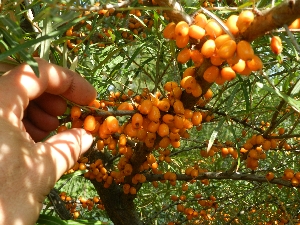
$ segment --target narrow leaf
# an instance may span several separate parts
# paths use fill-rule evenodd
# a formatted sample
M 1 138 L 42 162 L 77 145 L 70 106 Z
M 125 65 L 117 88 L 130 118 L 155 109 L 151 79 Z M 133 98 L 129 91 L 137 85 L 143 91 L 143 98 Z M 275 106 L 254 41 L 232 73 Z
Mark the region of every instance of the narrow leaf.
M 213 131 L 210 137 L 207 149 L 207 151 L 208 153 L 211 148 L 221 128 L 224 123 L 226 118 L 222 118 L 219 122 L 217 126 Z

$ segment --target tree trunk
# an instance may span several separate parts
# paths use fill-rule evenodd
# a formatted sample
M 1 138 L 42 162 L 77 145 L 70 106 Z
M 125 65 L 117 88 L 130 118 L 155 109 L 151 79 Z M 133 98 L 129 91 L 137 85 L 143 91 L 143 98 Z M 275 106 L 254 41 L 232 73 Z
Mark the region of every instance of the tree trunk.
M 96 180 L 91 180 L 100 197 L 107 213 L 110 218 L 115 225 L 144 225 L 140 218 L 136 210 L 135 205 L 133 201 L 136 195 L 124 194 L 122 187 L 118 185 L 114 182 L 111 184 L 109 188 L 104 188 L 102 183 L 97 182 Z

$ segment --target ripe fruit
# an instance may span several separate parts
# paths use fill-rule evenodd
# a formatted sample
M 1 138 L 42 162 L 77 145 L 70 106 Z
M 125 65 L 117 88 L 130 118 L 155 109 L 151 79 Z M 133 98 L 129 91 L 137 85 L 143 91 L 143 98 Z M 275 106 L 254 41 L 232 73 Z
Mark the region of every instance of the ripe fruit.
M 205 30 L 201 27 L 197 25 L 191 25 L 189 28 L 189 33 L 188 33 L 191 38 L 200 39 L 205 35 Z
M 72 120 L 78 119 L 81 115 L 81 111 L 80 107 L 76 106 L 72 106 L 70 114 Z
M 145 100 L 141 103 L 141 104 L 138 109 L 139 109 L 140 113 L 145 114 L 145 115 L 149 113 L 151 110 L 153 106 L 152 102 L 148 99 L 147 99 Z
M 176 36 L 176 45 L 178 48 L 182 48 L 186 47 L 189 42 L 189 36 L 187 35 L 185 36 Z
M 178 53 L 177 60 L 178 62 L 183 64 L 189 61 L 191 57 L 191 52 L 189 48 L 185 48 L 183 49 Z
M 221 58 L 226 59 L 233 57 L 234 54 L 236 50 L 236 42 L 233 40 L 228 40 L 224 42 L 217 51 L 217 53 Z
M 68 128 L 64 125 L 62 125 L 57 128 L 57 133 L 60 133 L 66 130 L 68 130 Z
M 246 66 L 246 62 L 244 60 L 240 59 L 239 60 L 236 64 L 231 65 L 231 67 L 235 72 L 240 73 L 243 71 L 244 71 L 244 70 Z
M 237 27 L 236 23 L 238 19 L 238 16 L 236 15 L 232 15 L 227 19 L 226 23 L 225 23 L 228 28 L 233 35 L 236 35 L 239 31 L 238 27 Z
M 157 132 L 161 137 L 165 137 L 165 136 L 169 135 L 169 126 L 167 124 L 163 123 L 161 123 L 158 128 Z
M 280 37 L 278 36 L 273 36 L 271 39 L 271 41 L 270 46 L 273 53 L 277 55 L 281 53 L 282 51 L 282 42 Z
M 167 90 L 165 91 L 171 92 L 174 88 L 178 87 L 178 83 L 174 81 L 169 81 L 167 82 L 166 82 L 164 86 L 164 90 Z
M 135 113 L 132 117 L 131 121 L 133 128 L 137 129 L 141 127 L 143 123 L 143 116 L 139 113 Z
M 159 122 L 159 120 L 161 116 L 159 108 L 156 106 L 152 106 L 152 107 L 149 113 L 148 113 L 147 117 L 150 121 Z
M 254 55 L 252 59 L 247 61 L 246 62 L 247 67 L 252 71 L 257 71 L 262 69 L 263 68 L 263 64 L 260 58 L 256 55 Z
M 223 32 L 222 28 L 221 27 L 216 21 L 212 19 L 213 20 L 209 20 L 207 24 L 205 26 L 205 30 L 206 32 L 210 37 L 215 39 L 216 37 L 220 36 Z
M 204 28 L 207 23 L 207 19 L 205 15 L 201 13 L 200 13 L 196 15 L 194 19 L 194 22 L 196 25 L 201 27 Z
M 176 24 L 173 22 L 172 22 L 168 24 L 163 31 L 163 37 L 167 39 L 175 39 L 175 30 Z
M 189 31 L 189 26 L 185 21 L 181 21 L 177 23 L 175 27 L 175 35 L 180 37 L 187 36 Z
M 196 67 L 199 67 L 203 62 L 204 58 L 202 54 L 201 54 L 199 50 L 195 49 L 193 50 L 191 50 L 191 59 Z M 184 72 L 183 77 L 185 77 L 186 76 Z M 190 76 L 194 76 L 196 75 L 192 75 Z
M 208 67 L 205 71 L 203 75 L 204 80 L 205 80 L 210 83 L 214 82 L 218 76 L 220 72 L 218 67 L 216 66 L 212 66 Z
M 204 57 L 208 58 L 212 56 L 214 54 L 216 47 L 214 40 L 210 40 L 212 39 L 208 40 L 203 44 L 203 45 L 201 49 L 201 52 Z
M 104 123 L 106 123 L 106 125 L 111 134 L 114 133 L 118 132 L 119 128 L 119 123 L 116 117 L 112 116 L 108 116 L 105 120 Z
M 243 33 L 251 24 L 254 19 L 254 15 L 252 11 L 246 10 L 244 11 L 242 11 L 239 15 L 237 20 L 236 25 L 238 28 L 240 33 Z
M 253 60 L 252 59 L 254 55 L 254 52 L 252 48 L 252 47 L 249 42 L 243 40 L 239 42 L 238 41 L 237 48 L 237 53 L 239 57 L 245 61 L 249 60 Z
M 222 68 L 220 73 L 223 78 L 228 81 L 229 81 L 233 80 L 236 76 L 236 74 L 234 70 L 230 67 L 225 67 L 223 68 Z

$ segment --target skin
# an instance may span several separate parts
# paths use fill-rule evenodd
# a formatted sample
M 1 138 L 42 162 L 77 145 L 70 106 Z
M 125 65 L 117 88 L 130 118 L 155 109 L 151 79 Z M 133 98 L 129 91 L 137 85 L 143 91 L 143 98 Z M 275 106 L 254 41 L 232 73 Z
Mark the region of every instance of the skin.
M 96 98 L 96 90 L 81 76 L 69 70 L 49 63 L 37 57 L 40 71 L 40 78 L 36 77 L 29 65 L 23 64 L 12 69 L 5 73 L 0 79 L 0 182 L 0 224 L 21 225 L 35 224 L 42 207 L 42 203 L 56 182 L 77 160 L 81 154 L 88 150 L 92 143 L 92 136 L 83 129 L 71 129 L 55 135 L 43 142 L 39 142 L 47 136 L 51 130 L 57 129 L 58 123 L 57 116 L 63 114 L 66 109 L 66 102 L 61 96 L 81 105 L 86 105 Z M 6 68 L 0 64 L 1 69 Z

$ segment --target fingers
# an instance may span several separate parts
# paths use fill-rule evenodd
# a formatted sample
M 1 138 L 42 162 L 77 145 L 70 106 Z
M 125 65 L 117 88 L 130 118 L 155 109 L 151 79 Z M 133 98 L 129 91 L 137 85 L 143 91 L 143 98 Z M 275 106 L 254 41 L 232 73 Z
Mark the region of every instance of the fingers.
M 53 95 L 45 92 L 40 96 L 38 98 L 34 99 L 34 101 L 42 110 L 50 115 L 55 116 L 59 116 L 63 114 L 66 110 L 67 108 L 67 104 L 65 100 L 61 97 L 57 95 Z
M 93 141 L 92 135 L 87 133 L 84 129 L 75 129 L 75 128 L 60 133 L 50 138 L 41 144 L 45 149 L 47 153 L 51 154 L 52 159 L 54 160 L 54 164 L 56 167 L 56 180 L 58 180 L 67 170 L 73 166 L 78 159 L 80 155 L 87 151 L 91 145 Z
M 3 110 L 10 109 L 10 112 L 14 113 L 17 117 L 22 118 L 24 109 L 28 106 L 29 101 L 38 97 L 45 92 L 55 95 L 61 95 L 78 104 L 84 105 L 88 105 L 92 100 L 96 98 L 96 91 L 93 86 L 78 74 L 65 68 L 60 67 L 49 63 L 44 60 L 37 58 L 37 61 L 39 65 L 40 75 L 38 79 L 29 65 L 23 64 L 11 70 L 1 77 L 0 82 L 1 89 L 0 90 L 0 96 L 4 96 L 6 97 L 1 99 L 0 106 Z M 4 116 L 10 119 L 8 114 Z

